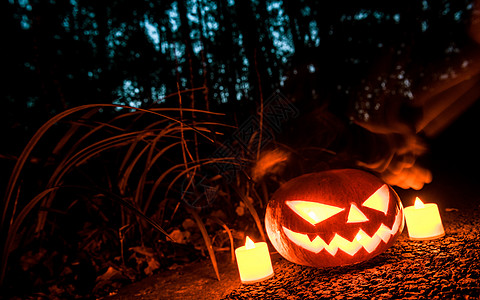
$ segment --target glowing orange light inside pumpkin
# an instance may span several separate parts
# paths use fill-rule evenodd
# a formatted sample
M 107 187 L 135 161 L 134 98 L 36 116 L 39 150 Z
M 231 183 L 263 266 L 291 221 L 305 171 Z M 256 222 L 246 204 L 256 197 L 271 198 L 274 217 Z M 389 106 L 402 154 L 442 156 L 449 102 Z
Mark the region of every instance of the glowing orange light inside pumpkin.
M 315 202 L 303 201 L 286 201 L 287 206 L 288 206 L 296 213 L 301 217 L 310 223 L 310 224 L 315 225 L 339 213 L 345 209 L 333 206 Z
M 395 220 L 392 229 L 382 223 L 377 230 L 371 237 L 360 228 L 355 238 L 351 241 L 348 240 L 336 233 L 330 243 L 326 243 L 320 236 L 316 236 L 312 241 L 308 235 L 292 231 L 285 227 L 282 228 L 287 237 L 293 242 L 304 249 L 317 253 L 325 249 L 332 256 L 336 255 L 339 248 L 351 256 L 355 255 L 362 247 L 369 253 L 373 252 L 382 240 L 387 244 L 391 237 L 397 233 L 402 223 L 403 215 L 399 213 L 395 216 Z
M 362 204 L 362 206 L 374 209 L 380 211 L 381 211 L 386 215 L 387 215 L 389 203 L 389 196 L 390 198 L 388 186 L 384 184 Z
M 253 283 L 265 280 L 273 276 L 274 275 L 270 257 L 267 244 L 264 242 L 259 242 L 255 243 L 247 236 L 245 245 L 238 248 L 235 251 L 241 282 L 246 284 Z
M 371 237 L 360 229 L 352 242 L 348 240 L 336 233 L 328 245 L 321 237 L 317 236 L 313 240 L 306 234 L 298 233 L 283 227 L 285 233 L 289 239 L 298 245 L 307 250 L 317 253 L 324 249 L 333 256 L 340 249 L 352 256 L 356 253 L 363 247 L 367 252 L 372 253 L 382 240 L 387 243 L 391 236 L 396 233 L 402 222 L 400 214 L 397 214 L 392 230 L 383 224 L 381 224 L 376 233 Z M 286 201 L 287 206 L 291 208 L 296 213 L 311 224 L 315 225 L 345 210 L 346 209 L 317 202 L 303 201 Z M 367 200 L 362 203 L 363 206 L 385 213 L 388 211 L 389 199 L 390 196 L 388 186 L 384 184 L 370 196 Z M 358 223 L 370 221 L 360 209 L 359 209 L 355 203 L 351 203 L 346 223 Z
M 278 252 L 289 261 L 300 264 L 317 267 L 337 266 L 357 263 L 373 257 L 387 249 L 401 232 L 404 224 L 403 207 L 398 196 L 389 186 L 371 174 L 359 170 L 343 169 L 306 174 L 291 180 L 283 185 L 272 197 L 268 204 L 265 216 L 265 226 L 271 242 Z
M 428 203 L 424 204 L 417 196 L 414 205 L 415 206 L 405 207 L 405 218 L 409 236 L 410 239 L 415 240 L 429 240 L 439 238 L 445 235 L 443 226 L 437 205 L 433 203 Z
M 352 203 L 350 209 L 348 216 L 347 223 L 356 223 L 365 222 L 369 220 L 356 205 Z
M 356 236 L 357 241 L 360 241 L 362 237 L 359 232 Z

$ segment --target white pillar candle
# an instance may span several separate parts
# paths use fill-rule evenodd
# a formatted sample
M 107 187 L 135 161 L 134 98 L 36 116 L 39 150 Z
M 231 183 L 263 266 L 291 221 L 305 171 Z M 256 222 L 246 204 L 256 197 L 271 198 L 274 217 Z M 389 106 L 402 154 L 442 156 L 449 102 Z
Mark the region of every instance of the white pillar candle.
M 274 274 L 267 244 L 264 242 L 260 242 L 254 243 L 247 235 L 245 246 L 238 247 L 235 251 L 241 282 L 247 284 L 258 282 L 271 278 Z
M 410 240 L 429 240 L 443 237 L 445 234 L 437 204 L 431 203 L 424 204 L 417 196 L 414 206 L 409 206 L 404 209 L 406 223 Z

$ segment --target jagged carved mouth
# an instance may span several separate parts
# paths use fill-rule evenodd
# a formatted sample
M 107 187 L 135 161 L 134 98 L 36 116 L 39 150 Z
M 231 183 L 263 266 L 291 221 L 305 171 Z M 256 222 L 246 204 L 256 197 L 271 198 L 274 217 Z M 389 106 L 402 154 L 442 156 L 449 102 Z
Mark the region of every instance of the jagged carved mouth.
M 399 210 L 395 216 L 395 220 L 392 229 L 382 223 L 376 232 L 371 237 L 361 229 L 358 232 L 355 238 L 351 241 L 350 241 L 335 233 L 335 235 L 328 245 L 321 237 L 317 236 L 312 240 L 305 234 L 294 232 L 283 226 L 282 227 L 284 232 L 290 240 L 299 246 L 314 253 L 318 253 L 324 249 L 333 256 L 336 254 L 339 249 L 352 256 L 358 252 L 362 247 L 369 253 L 373 252 L 381 242 L 387 243 L 390 239 L 398 230 L 402 222 L 403 215 Z

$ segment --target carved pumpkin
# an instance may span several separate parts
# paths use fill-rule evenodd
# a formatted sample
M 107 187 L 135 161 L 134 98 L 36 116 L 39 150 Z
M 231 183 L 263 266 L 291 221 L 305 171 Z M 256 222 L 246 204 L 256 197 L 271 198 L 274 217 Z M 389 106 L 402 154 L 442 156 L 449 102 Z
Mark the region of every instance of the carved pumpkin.
M 293 179 L 284 184 L 274 194 L 267 207 L 265 221 L 266 230 L 270 240 L 277 251 L 288 260 L 298 264 L 317 267 L 324 267 L 346 265 L 361 262 L 380 254 L 390 246 L 403 229 L 404 222 L 403 207 L 397 195 L 393 189 L 373 175 L 363 171 L 351 169 L 343 169 L 307 174 Z

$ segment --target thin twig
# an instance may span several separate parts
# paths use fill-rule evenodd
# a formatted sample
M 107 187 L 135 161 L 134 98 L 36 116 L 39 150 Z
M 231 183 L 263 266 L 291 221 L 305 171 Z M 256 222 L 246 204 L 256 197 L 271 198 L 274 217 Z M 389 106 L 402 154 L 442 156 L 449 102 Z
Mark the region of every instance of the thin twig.
M 258 161 L 260 156 L 260 152 L 262 144 L 263 128 L 263 112 L 264 108 L 263 93 L 262 88 L 261 77 L 258 69 L 257 60 L 257 50 L 255 47 L 254 52 L 254 64 L 259 88 L 260 104 L 260 109 L 259 113 L 260 117 L 259 123 L 259 138 L 257 150 L 256 159 Z

